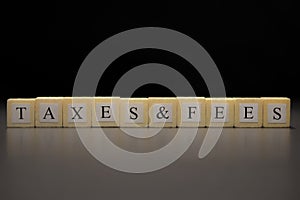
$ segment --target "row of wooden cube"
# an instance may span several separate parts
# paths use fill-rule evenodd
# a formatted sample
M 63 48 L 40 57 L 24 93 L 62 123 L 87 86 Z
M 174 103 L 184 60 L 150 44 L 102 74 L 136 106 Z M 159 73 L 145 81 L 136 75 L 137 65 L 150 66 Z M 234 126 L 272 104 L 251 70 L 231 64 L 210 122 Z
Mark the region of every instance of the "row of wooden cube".
M 7 127 L 101 127 L 203 127 L 290 127 L 290 99 L 285 97 L 275 98 L 215 98 L 193 97 L 161 98 L 131 98 L 109 97 L 37 97 L 39 98 L 21 99 L 7 99 Z

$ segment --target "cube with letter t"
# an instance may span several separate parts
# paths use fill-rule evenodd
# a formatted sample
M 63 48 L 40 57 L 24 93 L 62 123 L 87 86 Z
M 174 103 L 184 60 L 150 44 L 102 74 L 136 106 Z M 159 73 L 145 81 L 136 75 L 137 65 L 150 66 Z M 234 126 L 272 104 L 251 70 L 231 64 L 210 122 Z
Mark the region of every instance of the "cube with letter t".
M 8 99 L 7 102 L 7 127 L 34 127 L 35 124 L 34 121 L 35 98 L 23 99 L 19 98 L 21 99 Z

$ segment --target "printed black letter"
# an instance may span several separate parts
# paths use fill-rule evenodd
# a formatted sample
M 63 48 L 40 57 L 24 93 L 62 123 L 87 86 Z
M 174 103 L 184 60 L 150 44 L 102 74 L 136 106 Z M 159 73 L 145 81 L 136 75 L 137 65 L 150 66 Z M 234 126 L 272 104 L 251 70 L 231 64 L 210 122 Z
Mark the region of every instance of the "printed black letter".
M 76 116 L 78 116 L 78 119 L 82 119 L 82 118 L 79 114 L 79 113 L 82 109 L 84 107 L 79 107 L 78 111 L 77 109 L 76 111 L 76 107 L 71 107 L 74 112 L 74 117 L 73 115 L 72 119 L 75 119 Z
M 192 119 L 192 118 L 191 114 L 195 114 L 195 110 L 194 109 L 192 113 L 192 108 L 196 109 L 198 107 L 193 106 L 195 107 L 188 107 L 189 111 L 189 117 L 187 118 L 191 119 Z
M 101 106 L 102 110 L 102 114 L 101 118 L 109 118 L 112 116 L 108 113 L 110 113 L 110 106 Z M 104 115 L 107 114 L 109 115 Z M 108 109 L 105 109 L 106 108 Z
M 46 112 L 43 118 L 44 119 L 46 119 L 49 114 L 51 118 L 51 119 L 55 119 L 52 112 L 51 111 L 50 107 L 48 107 Z
M 253 113 L 253 107 L 249 107 L 245 106 L 244 109 L 245 107 L 245 112 L 244 119 L 253 119 L 254 118 Z M 252 115 L 247 115 L 250 114 Z
M 214 118 L 219 119 L 224 119 L 224 107 L 216 107 L 216 117 Z M 218 115 L 221 114 L 223 115 Z M 220 109 L 222 110 L 219 110 Z
M 26 110 L 26 107 L 16 107 L 16 110 L 19 110 L 19 119 L 24 119 L 23 116 L 23 110 Z
M 130 115 L 130 119 L 135 120 L 138 118 L 138 114 L 132 110 L 134 110 L 137 111 L 137 107 L 131 107 L 130 109 L 130 113 L 134 115 Z
M 276 116 L 273 116 L 273 120 L 280 120 L 281 119 L 281 115 L 280 111 L 281 113 L 281 108 L 279 107 L 275 107 L 273 110 L 274 114 L 276 114 Z

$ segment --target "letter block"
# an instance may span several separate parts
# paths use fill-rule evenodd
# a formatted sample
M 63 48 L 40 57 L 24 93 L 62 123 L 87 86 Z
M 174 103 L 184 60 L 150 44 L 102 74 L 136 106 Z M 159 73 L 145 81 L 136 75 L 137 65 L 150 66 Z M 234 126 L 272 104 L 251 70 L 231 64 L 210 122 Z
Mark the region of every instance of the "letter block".
M 95 127 L 118 127 L 119 125 L 119 111 L 120 97 L 95 97 L 93 98 L 92 109 L 92 126 Z
M 234 126 L 237 127 L 262 127 L 262 121 L 263 111 L 262 102 L 261 98 L 235 98 L 235 122 Z
M 36 98 L 12 98 L 7 100 L 7 127 L 177 127 L 277 127 L 290 127 L 291 102 L 289 98 L 285 97 L 240 98 L 230 98 L 178 97 L 123 98 L 117 97 L 38 97 Z
M 235 100 L 232 98 L 206 98 L 206 126 L 209 127 L 233 127 L 234 123 L 234 108 Z
M 62 127 L 63 118 L 62 113 L 63 102 L 63 98 L 61 97 L 37 97 L 35 101 L 35 126 L 38 127 Z
M 148 127 L 148 99 L 146 98 L 121 98 L 120 113 L 120 126 L 123 127 Z
M 19 98 L 21 99 L 8 99 L 7 102 L 7 127 L 34 127 L 34 119 L 35 99 L 33 98 L 23 99 Z
M 180 127 L 205 127 L 205 98 L 203 97 L 177 97 L 178 102 L 177 111 L 178 115 L 177 116 L 177 126 Z
M 166 98 L 150 97 L 149 99 L 148 97 L 149 107 L 149 127 L 176 127 L 177 121 L 176 117 L 177 105 L 177 99 L 175 98 Z
M 265 97 L 261 98 L 263 102 L 263 111 L 264 109 L 263 118 L 263 127 L 290 127 L 290 99 L 285 97 L 281 97 L 275 98 L 277 97 L 270 98 Z
M 90 97 L 64 97 L 63 100 L 63 127 L 91 127 L 91 116 L 92 98 Z

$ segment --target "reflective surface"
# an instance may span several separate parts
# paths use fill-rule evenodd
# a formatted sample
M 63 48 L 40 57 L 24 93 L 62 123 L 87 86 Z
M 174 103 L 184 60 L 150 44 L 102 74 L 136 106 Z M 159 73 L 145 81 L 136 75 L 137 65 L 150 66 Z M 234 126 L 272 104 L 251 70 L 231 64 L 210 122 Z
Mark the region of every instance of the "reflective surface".
M 300 199 L 300 141 L 299 120 L 300 116 L 299 107 L 299 102 L 293 104 L 292 111 L 292 129 L 249 128 L 224 128 L 220 139 L 210 154 L 203 159 L 198 159 L 198 153 L 206 132 L 205 128 L 199 130 L 195 140 L 189 149 L 176 162 L 161 170 L 144 174 L 133 174 L 123 173 L 112 169 L 100 163 L 90 155 L 81 143 L 75 129 L 71 128 L 15 128 L 5 129 L 5 109 L 1 106 L 0 147 L 0 199 L 6 199 L 131 199 L 252 199 Z M 154 137 L 143 139 L 134 138 L 124 134 L 117 128 L 105 129 L 107 135 L 113 143 L 124 149 L 135 152 L 148 152 L 162 147 L 170 142 L 176 133 L 176 129 L 164 129 Z

